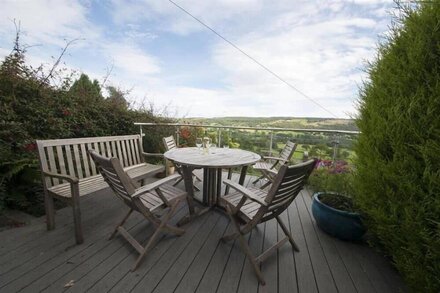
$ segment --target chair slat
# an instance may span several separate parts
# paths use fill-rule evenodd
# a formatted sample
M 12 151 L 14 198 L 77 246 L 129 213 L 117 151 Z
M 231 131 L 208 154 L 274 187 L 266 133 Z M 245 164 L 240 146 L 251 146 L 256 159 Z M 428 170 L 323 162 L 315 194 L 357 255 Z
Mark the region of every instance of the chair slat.
M 164 145 L 167 151 L 170 150 L 177 148 L 177 146 L 173 136 L 168 136 L 170 137 L 164 137 L 163 139 Z

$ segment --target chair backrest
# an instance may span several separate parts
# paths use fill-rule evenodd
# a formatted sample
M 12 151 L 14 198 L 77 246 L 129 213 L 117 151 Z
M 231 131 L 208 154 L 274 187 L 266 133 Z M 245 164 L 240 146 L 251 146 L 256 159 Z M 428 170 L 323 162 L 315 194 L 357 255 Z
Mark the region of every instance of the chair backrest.
M 163 140 L 164 146 L 167 152 L 168 151 L 177 148 L 177 146 L 175 140 L 173 136 L 167 136 L 169 137 L 164 137 Z
M 292 202 L 303 188 L 314 168 L 316 164 L 316 159 L 311 159 L 311 160 L 298 164 L 289 166 L 283 164 L 274 180 L 274 182 L 269 190 L 265 200 L 268 205 L 262 208 L 262 212 L 255 214 L 261 216 L 263 221 L 270 219 L 282 213 Z
M 294 153 L 296 148 L 296 144 L 288 140 L 285 146 L 280 153 L 279 157 L 282 159 L 288 161 L 286 162 L 290 161 L 290 160 Z
M 131 196 L 135 191 L 135 187 L 132 181 L 128 175 L 124 171 L 119 159 L 115 158 L 108 158 L 103 156 L 99 154 L 94 150 L 89 150 L 88 152 L 95 163 L 100 173 L 108 184 L 118 197 L 124 201 L 128 205 L 134 209 Z
M 117 157 L 120 161 L 123 167 L 133 166 L 144 162 L 142 155 L 142 145 L 140 135 L 128 135 L 124 136 L 95 137 L 47 140 L 36 140 L 40 162 L 40 167 L 42 171 L 68 175 L 81 179 L 97 175 L 98 171 L 93 160 L 88 155 L 87 150 L 94 149 L 100 154 L 107 157 Z M 45 187 L 49 187 L 64 183 L 63 180 L 45 177 Z

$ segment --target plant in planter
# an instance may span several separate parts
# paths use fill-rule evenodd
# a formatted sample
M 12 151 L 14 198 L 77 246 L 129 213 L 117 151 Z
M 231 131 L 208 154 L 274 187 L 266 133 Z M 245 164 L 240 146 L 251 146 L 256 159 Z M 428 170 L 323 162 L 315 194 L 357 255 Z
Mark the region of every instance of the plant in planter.
M 338 162 L 334 165 L 326 161 L 321 161 L 317 164 L 317 168 L 313 174 L 309 177 L 309 185 L 315 192 L 313 196 L 312 213 L 319 227 L 324 231 L 331 235 L 343 240 L 355 241 L 360 240 L 365 233 L 366 229 L 362 222 L 361 216 L 357 211 L 350 196 L 354 194 L 352 182 L 352 173 L 347 163 L 343 161 Z

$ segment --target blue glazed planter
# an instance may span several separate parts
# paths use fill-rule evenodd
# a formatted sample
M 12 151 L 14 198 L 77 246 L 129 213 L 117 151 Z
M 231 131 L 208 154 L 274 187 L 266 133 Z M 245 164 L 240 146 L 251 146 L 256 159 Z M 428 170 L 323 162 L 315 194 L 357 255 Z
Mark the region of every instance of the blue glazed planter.
M 338 210 L 325 204 L 320 201 L 320 196 L 324 194 L 335 194 L 337 193 L 323 192 L 318 192 L 313 195 L 312 212 L 317 224 L 320 229 L 329 234 L 342 240 L 353 241 L 359 241 L 365 233 L 366 229 L 362 222 L 359 214 L 355 213 Z

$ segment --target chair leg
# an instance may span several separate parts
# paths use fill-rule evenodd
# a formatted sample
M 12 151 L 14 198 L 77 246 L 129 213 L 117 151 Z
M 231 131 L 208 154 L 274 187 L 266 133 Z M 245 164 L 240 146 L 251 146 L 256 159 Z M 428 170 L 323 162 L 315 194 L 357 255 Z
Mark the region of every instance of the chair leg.
M 240 234 L 238 233 L 233 233 L 222 237 L 221 240 L 225 242 L 233 240 L 237 238 Z
M 262 191 L 264 189 L 271 184 L 273 183 L 269 180 L 269 181 L 262 185 L 260 188 Z
M 134 265 L 132 269 L 132 272 L 136 270 L 147 253 L 152 247 L 159 235 L 162 230 L 167 230 L 174 227 L 167 225 L 167 223 L 171 217 L 175 212 L 180 201 L 176 201 L 171 207 L 169 212 L 165 215 L 160 224 L 155 231 L 148 241 L 143 251 L 139 256 Z M 181 230 L 183 229 L 176 228 L 176 229 Z
M 239 243 L 242 250 L 246 255 L 250 261 L 253 267 L 259 281 L 262 285 L 265 285 L 265 281 L 259 266 L 259 264 L 256 260 L 256 259 L 252 253 L 248 244 L 241 233 L 241 231 L 238 223 L 235 218 L 232 214 L 232 212 L 231 208 L 227 205 L 226 207 L 227 213 L 237 232 L 238 236 Z
M 263 176 L 261 176 L 252 182 L 252 184 L 256 184 L 257 182 L 265 178 L 265 176 L 261 175 Z
M 289 241 L 293 249 L 298 252 L 299 250 L 299 249 L 297 245 L 293 239 L 289 231 L 284 224 L 279 216 L 276 216 L 276 218 L 285 235 L 289 238 Z
M 124 224 L 133 211 L 133 209 L 130 209 L 128 213 L 124 216 L 123 220 L 115 227 L 114 232 L 110 235 L 111 236 L 107 239 L 110 240 L 117 234 L 118 230 L 118 228 Z
M 183 235 L 185 232 L 185 230 L 181 228 L 175 227 L 177 226 L 170 225 L 167 223 L 172 216 L 174 215 L 177 208 L 181 201 L 182 200 L 178 200 L 172 205 L 171 205 L 169 213 L 166 214 L 162 221 L 164 223 L 163 230 L 169 233 L 174 234 L 178 236 Z
M 176 182 L 172 185 L 175 186 L 180 183 L 183 179 L 183 176 L 178 179 L 177 178 Z
M 135 271 L 139 266 L 141 262 L 147 253 L 153 245 L 156 239 L 159 235 L 161 231 L 163 226 L 162 227 L 162 223 L 156 230 L 153 234 L 148 241 L 146 246 L 145 246 L 143 251 L 139 256 L 136 261 L 131 271 Z
M 249 246 L 246 242 L 243 236 L 243 235 L 240 234 L 238 238 L 239 239 L 239 243 L 242 249 L 248 258 L 250 260 L 256 274 L 259 281 L 262 285 L 265 285 L 265 281 L 261 271 L 260 268 L 259 264 L 256 260 L 251 251 Z
M 202 182 L 202 180 L 197 174 L 193 173 L 194 178 L 198 181 L 201 182 Z
M 193 186 L 195 191 L 200 191 L 200 188 L 194 185 Z

